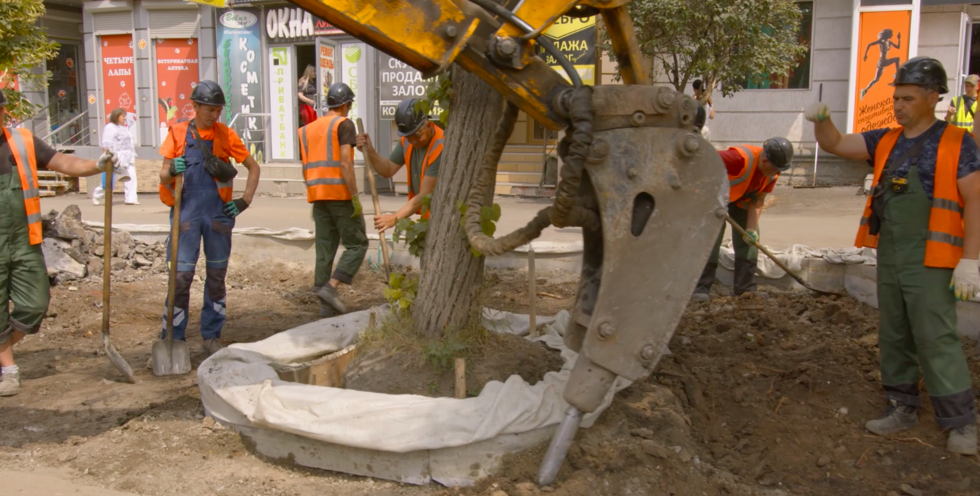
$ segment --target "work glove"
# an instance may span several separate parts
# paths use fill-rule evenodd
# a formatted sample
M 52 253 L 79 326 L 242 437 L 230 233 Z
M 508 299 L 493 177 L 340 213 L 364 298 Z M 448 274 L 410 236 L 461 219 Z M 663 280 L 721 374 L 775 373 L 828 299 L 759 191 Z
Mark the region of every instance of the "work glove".
M 753 244 L 759 242 L 759 234 L 754 230 L 747 230 L 745 235 L 742 236 L 743 241 L 748 244 Z
M 186 171 L 186 160 L 182 157 L 177 157 L 172 160 L 168 173 L 171 177 L 175 177 L 180 174 Z
M 235 218 L 247 209 L 249 205 L 243 198 L 238 198 L 233 200 L 226 203 L 223 210 L 226 215 L 231 218 Z
M 356 195 L 352 195 L 352 203 L 354 207 L 354 212 L 351 216 L 351 218 L 358 218 L 362 216 L 363 212 L 363 208 L 360 201 L 359 197 Z
M 815 122 L 822 122 L 830 117 L 831 113 L 828 104 L 821 102 L 816 102 L 807 106 L 805 110 L 805 117 L 808 121 Z
M 952 279 L 950 283 L 949 289 L 953 291 L 956 299 L 964 301 L 972 299 L 980 290 L 980 271 L 978 271 L 978 261 L 969 259 L 961 259 L 954 270 Z
M 108 166 L 112 166 L 114 170 L 118 169 L 118 160 L 115 155 L 111 150 L 106 150 L 97 160 L 96 164 L 97 168 L 100 172 L 105 172 Z

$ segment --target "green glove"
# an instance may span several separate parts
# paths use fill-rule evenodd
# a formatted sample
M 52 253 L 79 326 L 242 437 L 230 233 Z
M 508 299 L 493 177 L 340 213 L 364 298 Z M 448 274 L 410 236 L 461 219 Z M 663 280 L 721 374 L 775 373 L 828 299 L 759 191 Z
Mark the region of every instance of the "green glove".
M 182 157 L 177 157 L 172 160 L 168 173 L 171 177 L 175 177 L 180 174 L 186 171 L 186 160 Z
M 363 212 L 363 208 L 360 201 L 359 197 L 357 195 L 353 195 L 351 200 L 353 204 L 354 208 L 354 212 L 351 216 L 351 218 L 357 218 L 362 216 Z
M 235 218 L 248 208 L 249 204 L 244 200 L 239 198 L 233 200 L 226 203 L 223 210 L 226 215 L 231 218 Z
M 758 243 L 759 239 L 760 239 L 758 233 L 754 230 L 747 230 L 745 235 L 742 236 L 743 241 L 748 244 Z

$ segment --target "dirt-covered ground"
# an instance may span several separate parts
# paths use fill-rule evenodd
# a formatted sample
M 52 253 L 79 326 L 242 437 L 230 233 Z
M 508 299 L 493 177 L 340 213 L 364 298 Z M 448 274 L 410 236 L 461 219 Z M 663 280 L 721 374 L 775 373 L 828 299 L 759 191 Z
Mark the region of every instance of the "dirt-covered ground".
M 877 381 L 876 310 L 849 299 L 776 294 L 735 299 L 718 294 L 710 304 L 691 305 L 655 375 L 624 390 L 592 429 L 581 430 L 555 487 L 538 488 L 532 483 L 543 448 L 511 457 L 503 473 L 472 488 L 419 487 L 271 463 L 256 457 L 238 435 L 204 418 L 194 375 L 158 378 L 145 368 L 151 344 L 160 325 L 167 275 L 131 269 L 133 278 L 113 285 L 112 341 L 136 371 L 137 385 L 125 384 L 100 351 L 101 287 L 95 280 L 73 281 L 54 288 L 51 309 L 40 334 L 26 338 L 16 349 L 25 387 L 17 397 L 0 399 L 0 458 L 5 472 L 59 473 L 85 485 L 144 495 L 484 495 L 713 495 L 717 494 L 858 495 L 871 494 L 980 495 L 980 460 L 945 453 L 945 439 L 926 408 L 916 429 L 889 439 L 864 433 L 862 422 L 879 414 L 883 406 Z M 229 275 L 228 320 L 223 337 L 224 344 L 253 341 L 316 319 L 319 306 L 310 292 L 311 267 L 285 262 L 243 263 L 234 259 Z M 488 305 L 502 310 L 527 311 L 526 274 L 489 271 Z M 542 315 L 570 307 L 577 280 L 570 274 L 539 274 L 537 308 Z M 381 303 L 382 275 L 364 270 L 344 297 L 355 311 Z M 975 383 L 980 377 L 975 342 L 967 345 Z M 196 320 L 189 328 L 191 348 L 197 353 Z M 202 299 L 198 283 L 191 294 L 194 309 Z

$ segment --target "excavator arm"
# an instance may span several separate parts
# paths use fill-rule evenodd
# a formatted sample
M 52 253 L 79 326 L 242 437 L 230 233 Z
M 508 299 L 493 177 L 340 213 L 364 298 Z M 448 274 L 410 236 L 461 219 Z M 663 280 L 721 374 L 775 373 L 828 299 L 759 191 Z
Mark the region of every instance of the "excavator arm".
M 617 379 L 640 380 L 655 368 L 680 319 L 720 229 L 728 198 L 727 177 L 717 152 L 692 128 L 698 105 L 692 98 L 665 87 L 652 87 L 624 0 L 508 0 L 502 5 L 490 0 L 290 0 L 361 40 L 431 76 L 446 70 L 452 62 L 479 76 L 506 97 L 506 104 L 467 200 L 466 231 L 472 247 L 489 256 L 500 254 L 532 241 L 549 225 L 582 227 L 584 247 L 580 287 L 564 342 L 579 354 L 562 396 L 570 405 L 553 438 L 540 469 L 537 483 L 548 486 L 555 480 L 583 415 L 609 402 Z M 513 129 L 519 108 L 547 128 L 567 130 L 557 149 L 564 165 L 553 205 L 540 211 L 527 226 L 495 240 L 480 230 L 480 208 L 490 202 L 484 192 L 491 190 L 501 153 Z M 573 66 L 541 34 L 561 16 L 602 16 L 625 85 L 584 86 Z M 568 79 L 538 57 L 538 45 L 561 64 Z

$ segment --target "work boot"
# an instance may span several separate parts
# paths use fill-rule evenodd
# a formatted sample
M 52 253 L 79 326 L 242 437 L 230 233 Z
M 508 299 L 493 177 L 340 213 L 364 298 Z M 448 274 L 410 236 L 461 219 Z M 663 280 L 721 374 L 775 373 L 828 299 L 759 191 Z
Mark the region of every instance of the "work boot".
M 717 268 L 717 263 L 708 262 L 705 266 L 698 280 L 695 290 L 695 296 L 700 293 L 708 295 L 715 279 Z M 698 302 L 702 300 L 694 300 Z
M 757 260 L 735 257 L 734 264 L 733 295 L 739 296 L 747 292 L 752 292 L 756 291 L 757 287 L 755 280 L 755 274 L 757 267 Z
M 0 379 L 0 397 L 7 397 L 16 395 L 19 393 L 21 384 L 19 372 L 4 373 Z M 974 450 L 975 448 L 975 440 L 974 442 Z M 974 432 L 974 439 L 975 437 L 975 430 Z
M 708 293 L 696 292 L 692 296 L 691 301 L 699 303 L 705 303 L 710 301 L 710 296 Z
M 882 435 L 887 435 L 904 430 L 912 428 L 917 425 L 918 419 L 916 411 L 916 407 L 900 404 L 895 400 L 889 400 L 889 405 L 884 414 L 881 418 L 866 422 L 865 426 L 867 430 L 875 434 Z M 975 430 L 974 432 L 974 447 L 975 445 Z
M 318 289 L 315 293 L 320 299 L 328 304 L 341 314 L 346 313 L 346 308 L 340 298 L 339 294 L 335 288 L 329 284 L 325 284 L 324 286 Z
M 208 357 L 212 355 L 225 347 L 220 343 L 219 339 L 215 338 L 216 339 L 207 339 L 203 341 L 202 346 L 202 350 Z
M 977 444 L 977 428 L 976 424 L 972 424 L 950 430 L 946 449 L 951 452 L 963 455 L 975 455 L 978 453 Z
M 323 300 L 320 300 L 320 306 L 319 317 L 323 318 L 327 318 L 332 317 L 338 315 L 335 309 Z

